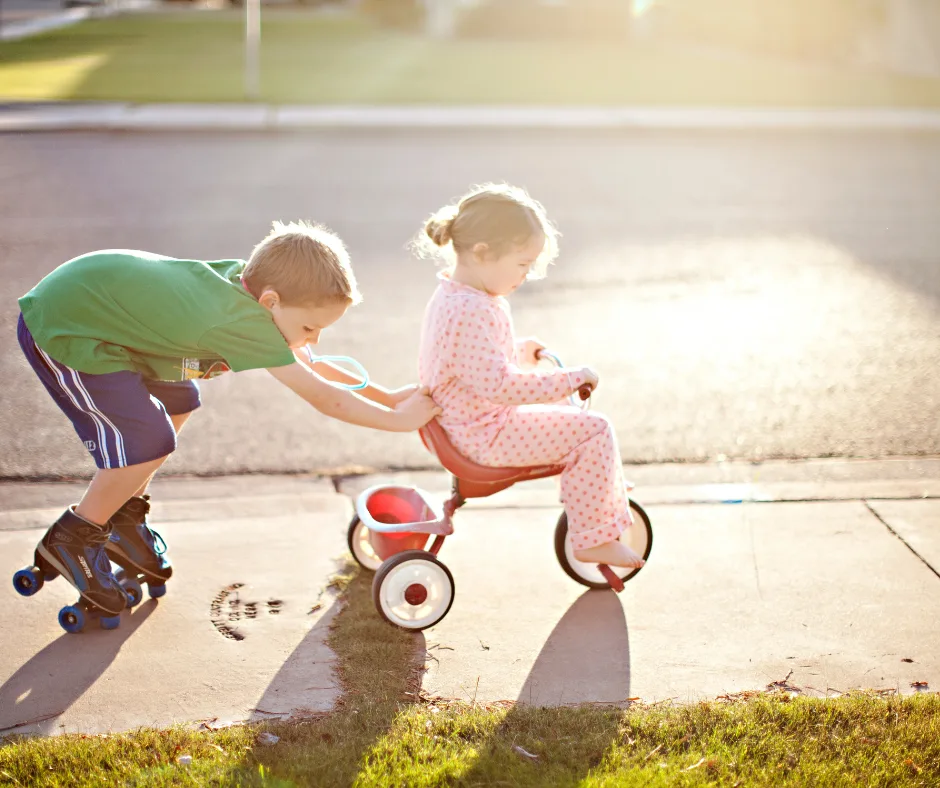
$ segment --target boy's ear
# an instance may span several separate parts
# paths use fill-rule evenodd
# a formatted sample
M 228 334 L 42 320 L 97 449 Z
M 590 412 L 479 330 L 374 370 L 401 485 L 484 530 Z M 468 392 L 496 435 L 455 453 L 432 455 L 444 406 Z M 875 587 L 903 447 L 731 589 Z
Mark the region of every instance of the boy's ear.
M 277 305 L 280 299 L 276 291 L 266 288 L 259 297 L 258 300 L 259 304 L 270 310 Z

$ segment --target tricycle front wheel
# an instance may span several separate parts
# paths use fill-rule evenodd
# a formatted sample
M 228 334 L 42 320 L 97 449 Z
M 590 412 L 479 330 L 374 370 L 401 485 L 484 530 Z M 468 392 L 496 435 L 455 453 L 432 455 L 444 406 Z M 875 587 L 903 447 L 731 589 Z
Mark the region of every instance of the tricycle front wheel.
M 426 629 L 442 620 L 450 610 L 455 594 L 455 584 L 449 569 L 432 554 L 423 550 L 406 550 L 387 559 L 376 573 L 373 582 L 373 600 L 379 614 L 388 622 L 403 629 L 414 631 Z

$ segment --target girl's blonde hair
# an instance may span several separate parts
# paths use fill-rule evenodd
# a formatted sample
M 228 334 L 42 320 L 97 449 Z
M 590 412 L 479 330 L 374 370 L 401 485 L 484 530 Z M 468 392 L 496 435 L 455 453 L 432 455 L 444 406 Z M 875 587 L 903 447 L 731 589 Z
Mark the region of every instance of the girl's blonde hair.
M 485 243 L 490 253 L 499 256 L 517 246 L 525 245 L 534 235 L 543 234 L 545 241 L 544 249 L 528 274 L 529 279 L 544 278 L 548 266 L 557 257 L 559 233 L 548 219 L 543 206 L 531 197 L 524 189 L 506 184 L 485 184 L 474 188 L 456 203 L 442 208 L 429 218 L 414 245 L 421 256 L 439 256 L 439 250 L 450 245 L 456 253 L 472 250 L 477 243 Z M 450 259 L 446 270 L 453 271 L 457 261 Z
M 284 304 L 290 306 L 316 306 L 328 303 L 342 302 L 351 305 L 361 302 L 361 298 L 346 248 L 341 239 L 324 226 L 301 221 L 285 223 L 274 221 L 272 231 L 254 248 L 242 278 L 247 289 L 257 298 L 268 288 L 277 292 Z

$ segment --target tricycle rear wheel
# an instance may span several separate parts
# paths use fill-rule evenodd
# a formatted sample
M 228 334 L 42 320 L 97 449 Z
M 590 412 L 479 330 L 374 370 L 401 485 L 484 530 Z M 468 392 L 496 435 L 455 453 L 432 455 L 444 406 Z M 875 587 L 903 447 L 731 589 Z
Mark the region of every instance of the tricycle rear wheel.
M 567 512 L 562 512 L 556 526 L 554 541 L 556 556 L 562 568 L 569 577 L 582 585 L 595 589 L 605 589 L 611 587 L 603 577 L 595 564 L 578 562 L 574 557 L 570 543 L 567 538 L 568 528 Z M 630 505 L 634 520 L 633 526 L 625 531 L 621 538 L 627 546 L 647 560 L 652 549 L 653 535 L 650 520 L 644 509 L 632 499 Z M 624 583 L 635 577 L 641 568 L 609 567 Z

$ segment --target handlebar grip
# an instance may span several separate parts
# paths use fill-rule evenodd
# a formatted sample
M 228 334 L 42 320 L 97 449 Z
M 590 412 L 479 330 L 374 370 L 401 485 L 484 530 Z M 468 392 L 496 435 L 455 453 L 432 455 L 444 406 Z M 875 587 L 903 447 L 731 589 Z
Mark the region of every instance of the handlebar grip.
M 592 394 L 593 388 L 588 382 L 578 388 L 578 394 L 581 400 L 584 401 L 588 400 Z

